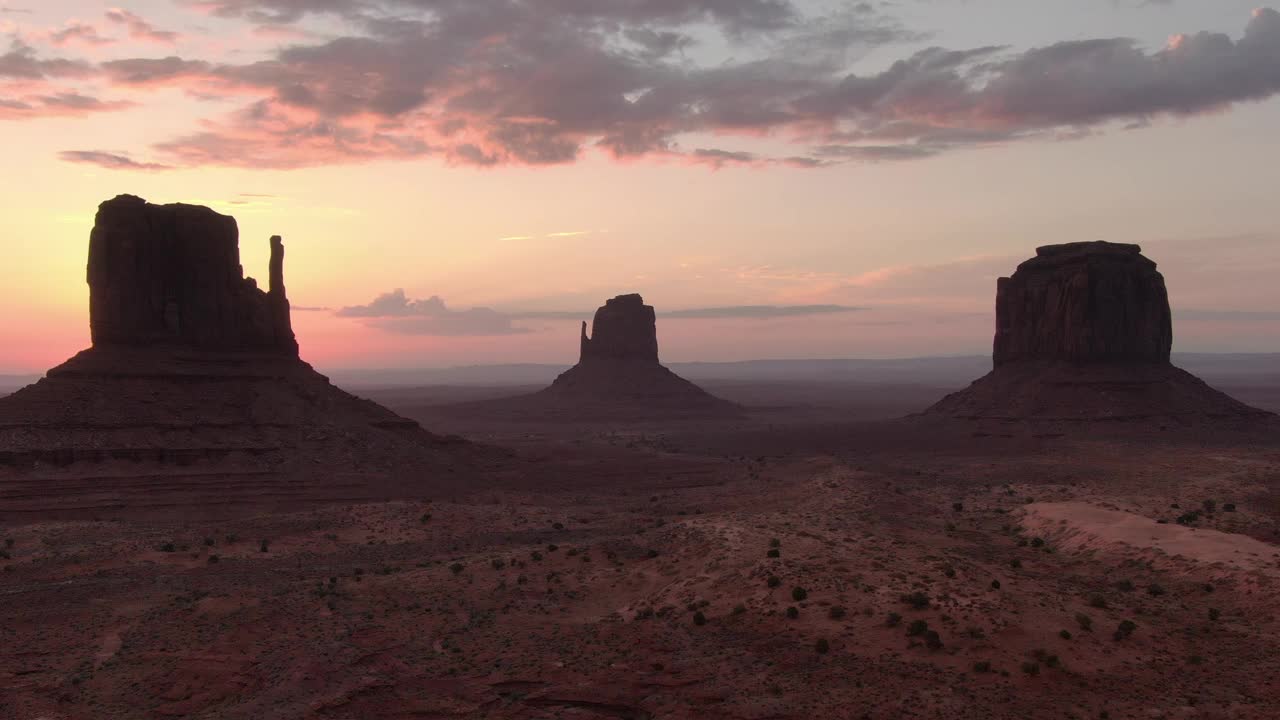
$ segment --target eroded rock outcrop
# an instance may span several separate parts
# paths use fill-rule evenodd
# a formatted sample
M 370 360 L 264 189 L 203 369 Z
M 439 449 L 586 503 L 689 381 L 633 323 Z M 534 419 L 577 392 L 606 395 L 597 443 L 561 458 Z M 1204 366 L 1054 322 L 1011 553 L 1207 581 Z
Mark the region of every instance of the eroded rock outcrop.
M 289 304 L 283 282 L 284 245 L 280 237 L 272 237 L 268 290 L 263 292 L 252 278 L 245 278 L 239 255 L 237 221 L 205 207 L 181 204 L 155 205 L 135 196 L 121 195 L 100 205 L 90 239 L 87 278 L 90 289 L 90 327 L 94 345 L 150 346 L 166 342 L 202 349 L 227 351 L 244 350 L 276 352 L 296 356 L 299 350 L 290 323 Z
M 628 294 L 609 299 L 594 315 L 590 338 L 586 321 L 582 322 L 581 337 L 580 363 L 586 364 L 620 362 L 659 363 L 656 327 L 656 314 L 653 306 L 645 305 L 641 294 Z
M 1170 305 L 1164 279 L 1138 245 L 1088 242 L 1042 247 L 1010 277 L 998 279 L 992 372 L 961 392 L 950 395 L 931 408 L 925 415 L 997 420 L 1192 422 L 1207 419 L 1271 418 L 1271 414 L 1248 407 L 1171 364 L 1172 328 Z
M 268 291 L 261 291 L 240 269 L 236 222 L 207 208 L 185 205 L 156 206 L 129 195 L 102 204 L 91 236 L 88 266 L 93 346 L 51 370 L 39 382 L 0 399 L 0 519 L 17 512 L 26 517 L 115 513 L 174 513 L 180 516 L 262 506 L 283 507 L 335 498 L 409 497 L 446 492 L 464 482 L 480 450 L 462 440 L 429 434 L 415 422 L 337 388 L 298 357 L 284 284 L 283 242 L 272 237 Z
M 1036 257 L 1021 264 L 1011 277 L 998 280 L 996 307 L 997 327 L 993 358 L 995 366 L 1022 361 L 1066 361 L 1076 363 L 1113 362 L 1169 363 L 1172 341 L 1172 326 L 1170 308 L 1164 278 L 1137 245 L 1100 242 L 1088 242 L 1040 247 Z
M 737 405 L 713 396 L 664 367 L 659 361 L 655 311 L 637 293 L 609 299 L 594 315 L 589 336 L 586 322 L 582 325 L 579 363 L 558 377 L 549 388 L 510 406 L 540 413 L 548 412 L 572 418 L 593 416 L 666 417 L 734 416 L 742 411 Z

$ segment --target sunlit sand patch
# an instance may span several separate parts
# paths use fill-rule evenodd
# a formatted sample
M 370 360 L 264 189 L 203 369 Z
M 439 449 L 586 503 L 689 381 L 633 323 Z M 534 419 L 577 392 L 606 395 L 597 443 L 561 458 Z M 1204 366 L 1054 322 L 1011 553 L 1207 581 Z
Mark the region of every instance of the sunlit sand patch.
M 1202 563 L 1232 565 L 1242 569 L 1267 572 L 1280 576 L 1280 548 L 1244 535 L 1172 524 L 1164 524 L 1136 514 L 1103 508 L 1081 502 L 1031 503 L 1024 508 L 1023 524 L 1029 532 L 1046 537 L 1063 550 L 1153 551 L 1172 558 L 1180 558 Z

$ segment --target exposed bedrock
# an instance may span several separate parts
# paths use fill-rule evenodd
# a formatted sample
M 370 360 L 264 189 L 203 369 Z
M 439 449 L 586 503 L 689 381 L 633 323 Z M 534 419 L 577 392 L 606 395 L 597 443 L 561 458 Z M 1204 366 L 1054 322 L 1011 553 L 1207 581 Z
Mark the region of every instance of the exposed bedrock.
M 135 196 L 122 195 L 100 204 L 91 235 L 87 272 L 90 289 L 90 324 L 94 346 L 175 344 L 206 350 L 246 350 L 276 352 L 297 357 L 298 349 L 291 327 L 288 302 L 283 281 L 284 246 L 279 236 L 271 239 L 269 289 L 265 293 L 252 278 L 245 278 L 240 261 L 236 220 L 205 207 L 183 204 L 155 205 Z

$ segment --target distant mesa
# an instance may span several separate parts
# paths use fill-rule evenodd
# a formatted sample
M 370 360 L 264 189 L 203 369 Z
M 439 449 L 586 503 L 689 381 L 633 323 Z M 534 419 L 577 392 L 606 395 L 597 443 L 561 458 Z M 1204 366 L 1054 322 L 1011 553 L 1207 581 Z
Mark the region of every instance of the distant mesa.
M 530 419 L 550 419 L 562 421 L 708 419 L 741 417 L 743 409 L 737 405 L 714 396 L 663 366 L 659 359 L 655 310 L 638 293 L 614 297 L 596 311 L 588 335 L 588 324 L 583 322 L 579 341 L 580 356 L 577 364 L 557 377 L 550 386 L 536 393 L 516 397 L 467 403 L 454 406 L 454 410 L 465 415 Z
M 19 513 L 76 514 L 215 511 L 240 504 L 286 506 L 336 497 L 347 500 L 441 492 L 471 468 L 474 448 L 459 439 L 439 437 L 387 409 L 337 389 L 301 359 L 291 326 L 284 282 L 284 244 L 272 237 L 268 289 L 262 291 L 240 266 L 237 222 L 202 206 L 153 204 L 125 194 L 100 205 L 90 240 L 87 274 L 93 347 L 48 371 L 44 379 L 0 400 L 0 518 Z
M 1164 278 L 1137 245 L 1102 242 L 1084 242 L 1040 247 L 1035 257 L 1021 264 L 1011 277 L 998 279 L 992 372 L 967 388 L 944 399 L 925 413 L 977 419 L 1032 419 L 1078 421 L 1164 419 L 1183 422 L 1206 418 L 1271 417 L 1268 413 L 1244 405 L 1171 364 L 1172 316 Z

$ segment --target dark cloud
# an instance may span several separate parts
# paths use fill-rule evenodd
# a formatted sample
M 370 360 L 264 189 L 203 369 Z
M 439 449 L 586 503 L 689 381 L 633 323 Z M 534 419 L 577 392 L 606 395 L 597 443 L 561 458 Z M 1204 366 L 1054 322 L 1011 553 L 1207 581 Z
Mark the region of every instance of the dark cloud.
M 33 48 L 15 39 L 11 44 L 10 50 L 0 56 L 0 79 L 40 80 L 56 78 L 83 77 L 92 73 L 94 68 L 88 63 L 80 60 L 54 59 L 41 59 Z
M 96 165 L 107 169 L 118 170 L 135 170 L 156 171 L 173 169 L 169 166 L 160 164 L 135 161 L 126 154 L 101 151 L 61 151 L 58 156 L 63 160 L 69 162 Z
M 371 326 L 391 332 L 402 334 L 445 336 L 488 336 L 518 334 L 529 331 L 513 326 L 511 317 L 487 308 L 474 308 L 466 310 L 451 310 L 438 295 L 422 300 L 409 299 L 401 288 L 391 292 L 379 296 L 367 305 L 343 307 L 334 314 L 340 317 L 366 319 Z
M 849 3 L 817 16 L 786 0 L 193 0 L 193 4 L 217 15 L 282 25 L 316 14 L 339 16 L 353 29 L 347 36 L 290 43 L 265 60 L 236 65 L 179 57 L 121 59 L 100 65 L 107 80 L 130 89 L 173 86 L 202 97 L 244 97 L 248 104 L 231 116 L 203 121 L 198 131 L 159 143 L 155 149 L 176 164 L 283 168 L 435 155 L 453 163 L 477 165 L 572 163 L 594 146 L 618 158 L 661 156 L 720 167 L 729 164 L 784 164 L 797 167 L 924 158 L 959 149 L 1034 139 L 1077 140 L 1116 125 L 1139 129 L 1165 116 L 1197 115 L 1280 94 L 1280 11 L 1258 9 L 1239 38 L 1204 32 L 1179 36 L 1154 51 L 1126 38 L 1075 40 L 1019 52 L 996 46 L 965 49 L 927 48 L 874 73 L 849 73 L 850 62 L 861 50 L 916 37 L 868 3 Z M 0 60 L 0 76 L 37 78 L 86 71 L 72 61 L 38 60 L 29 48 L 17 46 Z M 707 135 L 770 139 L 797 148 L 777 159 L 744 149 L 684 148 L 686 138 Z M 730 49 L 729 60 L 699 62 L 690 51 L 715 30 Z

